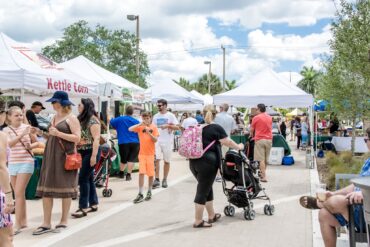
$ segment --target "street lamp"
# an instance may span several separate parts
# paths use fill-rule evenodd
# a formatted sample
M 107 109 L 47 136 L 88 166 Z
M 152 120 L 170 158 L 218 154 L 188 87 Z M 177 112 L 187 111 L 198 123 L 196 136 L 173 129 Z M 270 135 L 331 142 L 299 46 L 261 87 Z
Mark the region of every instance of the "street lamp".
M 204 61 L 204 64 L 208 64 L 209 66 L 209 70 L 207 78 L 208 82 L 208 93 L 210 94 L 211 77 L 211 61 Z
M 139 84 L 140 67 L 139 56 L 139 43 L 140 39 L 139 34 L 139 15 L 127 15 L 127 19 L 131 21 L 135 21 L 136 19 L 136 70 L 137 80 L 137 84 Z

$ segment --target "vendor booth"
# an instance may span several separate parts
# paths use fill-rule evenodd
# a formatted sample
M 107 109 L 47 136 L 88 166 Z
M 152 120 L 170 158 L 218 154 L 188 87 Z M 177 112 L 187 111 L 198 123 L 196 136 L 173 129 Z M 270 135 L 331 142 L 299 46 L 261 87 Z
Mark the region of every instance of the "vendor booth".
M 285 81 L 276 73 L 270 69 L 265 69 L 245 81 L 239 82 L 240 86 L 232 90 L 213 96 L 215 105 L 226 103 L 235 107 L 256 107 L 258 103 L 263 103 L 269 107 L 292 108 L 292 107 L 303 108 L 309 108 L 311 129 L 312 129 L 313 117 L 313 96 L 305 92 L 301 89 Z M 313 150 L 308 150 L 310 153 L 309 167 L 313 167 Z M 290 150 L 286 149 L 287 154 Z M 284 144 L 283 146 L 288 146 Z
M 96 83 L 87 79 L 81 77 L 71 71 L 67 70 L 40 54 L 33 51 L 29 48 L 29 44 L 20 43 L 13 40 L 4 34 L 0 32 L 0 90 L 4 95 L 19 96 L 29 106 L 38 97 L 42 97 L 45 99 L 58 90 L 65 91 L 69 94 L 72 102 L 77 103 L 77 99 L 83 97 L 89 97 L 96 101 L 98 97 L 98 88 Z M 38 98 L 39 101 L 43 101 L 43 99 Z M 45 107 L 50 107 L 48 103 Z

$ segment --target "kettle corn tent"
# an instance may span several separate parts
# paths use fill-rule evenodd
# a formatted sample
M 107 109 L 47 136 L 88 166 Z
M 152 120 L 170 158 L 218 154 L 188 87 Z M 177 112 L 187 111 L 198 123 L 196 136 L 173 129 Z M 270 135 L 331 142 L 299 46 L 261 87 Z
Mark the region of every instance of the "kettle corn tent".
M 53 94 L 57 90 L 67 91 L 75 105 L 80 97 L 91 97 L 96 103 L 99 95 L 97 84 L 79 76 L 55 63 L 41 54 L 35 52 L 31 49 L 29 44 L 21 43 L 13 40 L 4 34 L 0 32 L 0 92 L 5 95 L 18 96 L 24 101 L 26 105 L 31 105 L 32 101 L 39 97 L 38 100 L 42 101 Z M 47 105 L 48 110 L 51 110 L 51 106 Z
M 214 103 L 218 105 L 223 103 L 227 103 L 235 107 L 255 107 L 259 103 L 263 103 L 267 106 L 273 107 L 288 108 L 298 107 L 301 108 L 309 108 L 310 122 L 311 129 L 313 129 L 313 110 L 314 100 L 312 95 L 305 92 L 296 86 L 284 81 L 277 73 L 270 69 L 265 69 L 256 74 L 246 81 L 242 81 L 238 87 L 232 90 L 214 96 Z M 312 135 L 311 137 L 311 143 L 313 142 Z M 312 156 L 313 154 L 313 150 L 311 150 Z M 312 164 L 310 164 L 311 168 Z

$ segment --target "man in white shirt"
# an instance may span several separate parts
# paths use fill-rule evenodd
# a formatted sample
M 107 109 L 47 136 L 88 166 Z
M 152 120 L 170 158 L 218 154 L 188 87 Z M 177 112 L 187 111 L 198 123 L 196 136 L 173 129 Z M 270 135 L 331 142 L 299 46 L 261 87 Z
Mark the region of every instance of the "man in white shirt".
M 233 117 L 228 114 L 227 112 L 229 108 L 229 105 L 225 103 L 219 106 L 220 111 L 221 112 L 217 114 L 214 120 L 215 123 L 220 125 L 225 131 L 229 138 L 230 138 L 231 134 L 232 131 L 238 128 L 238 127 Z M 225 146 L 222 146 L 222 156 L 224 157 L 229 148 Z M 216 179 L 217 182 L 221 182 L 222 181 L 221 177 L 218 172 Z
M 172 146 L 174 138 L 173 131 L 179 129 L 179 123 L 177 119 L 173 113 L 167 111 L 167 102 L 164 98 L 157 101 L 157 105 L 159 112 L 155 114 L 153 118 L 152 123 L 157 126 L 159 133 L 158 141 L 156 142 L 155 153 L 155 179 L 153 183 L 153 189 L 158 188 L 160 185 L 159 172 L 160 174 L 160 160 L 163 159 L 164 161 L 164 168 L 162 184 L 162 188 L 168 188 L 167 179 L 169 172 L 170 166 L 170 162 L 172 151 Z
M 198 123 L 198 121 L 194 118 L 192 117 L 191 113 L 186 114 L 189 116 L 185 119 L 183 121 L 181 125 L 182 128 L 185 129 L 186 129 L 192 126 L 196 126 Z

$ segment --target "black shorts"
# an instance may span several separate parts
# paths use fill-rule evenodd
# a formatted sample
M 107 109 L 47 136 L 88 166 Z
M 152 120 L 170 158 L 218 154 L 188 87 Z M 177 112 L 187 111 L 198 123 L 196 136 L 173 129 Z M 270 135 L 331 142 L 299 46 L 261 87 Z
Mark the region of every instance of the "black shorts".
M 140 144 L 138 143 L 129 143 L 125 144 L 119 144 L 119 151 L 121 162 L 121 163 L 125 164 L 128 162 L 138 162 L 138 156 L 140 148 Z

